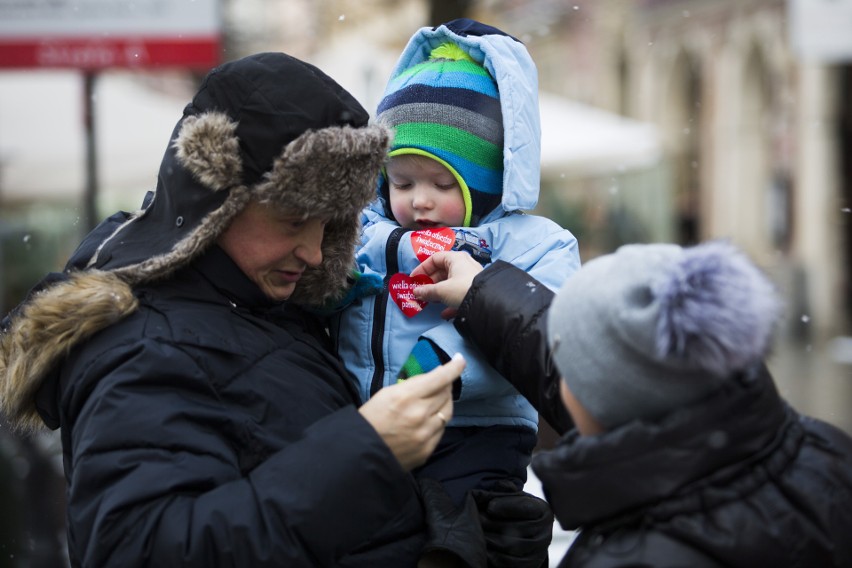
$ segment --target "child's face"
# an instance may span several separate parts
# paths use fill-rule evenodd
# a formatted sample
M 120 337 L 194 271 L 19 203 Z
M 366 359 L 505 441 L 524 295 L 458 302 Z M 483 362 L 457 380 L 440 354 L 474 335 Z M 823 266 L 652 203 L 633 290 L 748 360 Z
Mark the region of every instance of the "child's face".
M 402 227 L 410 229 L 425 229 L 435 227 L 462 226 L 465 215 L 465 207 L 461 189 L 456 179 L 448 169 L 438 162 L 425 156 L 413 155 L 403 155 L 390 158 L 386 168 L 389 186 L 390 205 L 393 215 Z

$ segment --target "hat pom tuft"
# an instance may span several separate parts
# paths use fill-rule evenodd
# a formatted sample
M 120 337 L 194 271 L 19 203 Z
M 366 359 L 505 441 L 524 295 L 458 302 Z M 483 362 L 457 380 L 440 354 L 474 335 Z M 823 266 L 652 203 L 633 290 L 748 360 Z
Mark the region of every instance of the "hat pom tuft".
M 466 60 L 475 63 L 477 62 L 457 44 L 450 42 L 446 42 L 433 49 L 430 53 L 430 59 Z
M 659 357 L 672 357 L 694 367 L 722 376 L 741 370 L 762 359 L 768 350 L 774 325 L 780 314 L 781 304 L 770 281 L 733 245 L 720 241 L 714 241 L 683 250 L 683 256 L 654 285 L 652 291 L 660 306 L 660 317 L 657 323 L 656 344 Z

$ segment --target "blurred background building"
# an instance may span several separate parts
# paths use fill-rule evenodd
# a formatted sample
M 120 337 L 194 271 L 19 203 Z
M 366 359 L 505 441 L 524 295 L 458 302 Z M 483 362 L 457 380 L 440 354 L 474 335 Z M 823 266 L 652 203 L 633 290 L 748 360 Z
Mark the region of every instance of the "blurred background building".
M 553 218 L 577 234 L 585 261 L 627 242 L 673 241 L 683 244 L 723 237 L 742 247 L 770 274 L 784 294 L 788 307 L 771 365 L 783 394 L 799 409 L 852 431 L 852 60 L 852 0 L 220 0 L 222 62 L 258 51 L 282 50 L 316 64 L 353 93 L 368 110 L 374 111 L 395 60 L 416 28 L 468 16 L 499 27 L 525 43 L 539 67 L 542 124 L 542 194 L 536 213 Z M 155 186 L 158 166 L 172 129 L 206 69 L 159 68 L 99 70 L 95 75 L 68 68 L 0 69 L 0 314 L 10 310 L 45 271 L 59 269 L 79 238 L 98 218 L 117 209 L 134 210 Z M 32 486 L 33 449 L 0 428 L 1 475 Z M 91 140 L 83 126 L 92 119 Z M 0 542 L 0 567 L 6 555 Z M 95 146 L 94 161 L 86 145 Z

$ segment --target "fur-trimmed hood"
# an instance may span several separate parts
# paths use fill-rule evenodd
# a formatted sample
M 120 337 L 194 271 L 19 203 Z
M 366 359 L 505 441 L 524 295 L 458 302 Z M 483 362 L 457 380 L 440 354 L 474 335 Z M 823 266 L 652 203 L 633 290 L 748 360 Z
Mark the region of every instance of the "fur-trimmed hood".
M 290 301 L 316 307 L 338 295 L 346 285 L 359 229 L 359 212 L 370 200 L 389 145 L 390 132 L 386 128 L 368 124 L 369 114 L 352 96 L 319 69 L 282 53 L 262 53 L 227 63 L 210 72 L 174 129 L 160 168 L 156 191 L 140 210 L 117 221 L 113 215 L 84 240 L 62 277 L 48 280 L 6 319 L 0 340 L 0 410 L 16 425 L 32 427 L 40 423 L 31 398 L 46 375 L 72 347 L 136 309 L 132 288 L 137 285 L 165 278 L 203 253 L 252 199 L 305 215 L 329 217 L 322 246 L 323 264 L 306 270 Z

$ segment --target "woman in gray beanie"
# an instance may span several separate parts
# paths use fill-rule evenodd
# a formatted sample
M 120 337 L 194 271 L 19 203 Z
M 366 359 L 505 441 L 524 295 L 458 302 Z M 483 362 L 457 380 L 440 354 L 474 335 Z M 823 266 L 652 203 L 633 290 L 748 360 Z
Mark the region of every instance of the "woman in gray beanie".
M 445 302 L 460 332 L 478 345 L 496 368 L 527 396 L 550 423 L 565 434 L 554 450 L 537 453 L 532 464 L 561 527 L 580 532 L 560 566 L 774 566 L 852 567 L 852 438 L 829 424 L 799 414 L 780 397 L 764 362 L 780 307 L 771 283 L 738 249 L 721 241 L 685 248 L 672 245 L 631 245 L 587 263 L 554 294 L 518 269 L 500 262 L 485 270 L 459 253 L 436 253 L 414 273 L 426 273 L 439 283 L 418 288 L 414 294 L 424 300 Z

